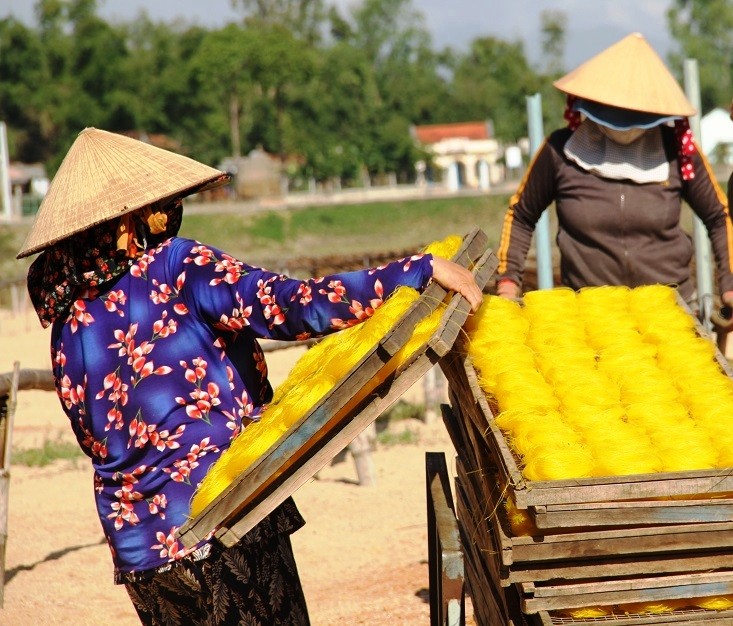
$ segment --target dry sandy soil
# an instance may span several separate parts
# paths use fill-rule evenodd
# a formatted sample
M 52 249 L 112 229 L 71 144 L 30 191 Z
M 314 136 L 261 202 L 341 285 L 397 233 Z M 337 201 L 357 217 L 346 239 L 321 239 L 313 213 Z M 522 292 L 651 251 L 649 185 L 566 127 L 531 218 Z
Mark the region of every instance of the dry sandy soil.
M 442 422 L 409 421 L 390 427 L 413 429 L 415 443 L 393 446 L 379 445 L 373 456 L 377 478 L 375 487 L 359 487 L 354 463 L 349 456 L 346 461 L 328 466 L 295 493 L 295 500 L 307 521 L 306 526 L 292 537 L 313 626 L 370 624 L 397 626 L 429 623 L 426 516 L 424 460 L 426 451 L 445 452 L 451 470 L 455 454 Z M 11 465 L 5 571 L 4 605 L 0 610 L 0 623 L 6 626 L 99 625 L 131 626 L 139 623 L 123 588 L 113 585 L 111 561 L 94 508 L 91 471 L 84 457 L 75 462 L 59 461 L 45 468 L 30 468 L 16 464 Z M 39 447 L 46 439 L 73 438 L 54 392 L 23 391 L 19 395 L 12 436 L 14 448 Z M 0 373 L 10 371 L 17 360 L 22 368 L 48 368 L 48 332 L 41 329 L 32 314 L 10 317 L 4 313 L 0 318 Z M 303 349 L 295 348 L 269 353 L 268 360 L 274 385 L 282 381 Z M 405 396 L 419 402 L 422 387 L 417 383 Z M 468 602 L 468 624 L 473 623 Z

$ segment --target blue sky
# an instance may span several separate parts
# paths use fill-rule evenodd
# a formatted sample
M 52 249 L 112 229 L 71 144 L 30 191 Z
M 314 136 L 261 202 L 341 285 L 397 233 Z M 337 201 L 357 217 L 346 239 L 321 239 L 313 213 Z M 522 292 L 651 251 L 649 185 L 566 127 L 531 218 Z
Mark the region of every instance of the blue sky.
M 671 0 L 413 0 L 413 6 L 424 14 L 427 28 L 432 36 L 435 49 L 447 46 L 465 50 L 469 42 L 477 37 L 489 35 L 512 41 L 522 40 L 531 63 L 539 64 L 540 14 L 546 10 L 559 10 L 567 15 L 566 69 L 571 69 L 631 32 L 640 31 L 663 58 L 673 46 L 667 31 L 666 13 Z M 100 0 L 100 13 L 105 19 L 130 21 L 144 8 L 153 19 L 167 21 L 177 18 L 206 26 L 216 27 L 241 18 L 241 13 L 232 9 L 231 0 Z M 0 4 L 0 17 L 13 16 L 32 24 L 34 0 L 3 0 Z M 355 0 L 335 0 L 333 3 L 347 11 Z

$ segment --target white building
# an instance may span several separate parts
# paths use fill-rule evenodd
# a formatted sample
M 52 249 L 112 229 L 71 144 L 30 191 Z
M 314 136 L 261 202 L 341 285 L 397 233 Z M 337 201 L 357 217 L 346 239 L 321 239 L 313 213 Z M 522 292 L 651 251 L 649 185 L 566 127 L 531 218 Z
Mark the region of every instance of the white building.
M 504 168 L 498 161 L 501 156 L 501 148 L 499 143 L 493 136 L 490 122 L 468 122 L 415 126 L 411 130 L 414 139 L 424 147 L 432 156 L 432 163 L 441 170 L 443 183 L 450 189 L 455 190 L 464 187 L 475 189 L 489 189 L 491 185 L 501 182 L 504 177 Z M 417 164 L 418 172 L 425 170 L 425 164 Z

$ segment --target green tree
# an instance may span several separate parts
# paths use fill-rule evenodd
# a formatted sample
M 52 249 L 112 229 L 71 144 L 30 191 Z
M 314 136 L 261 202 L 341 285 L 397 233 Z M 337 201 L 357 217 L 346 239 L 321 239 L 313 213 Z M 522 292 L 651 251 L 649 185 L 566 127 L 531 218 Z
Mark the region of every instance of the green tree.
M 78 109 L 81 129 L 83 125 L 100 126 L 111 131 L 125 131 L 136 127 L 137 121 L 135 117 L 133 103 L 136 96 L 130 89 L 130 79 L 125 73 L 125 61 L 128 54 L 123 31 L 110 25 L 96 16 L 83 13 L 74 25 L 73 32 L 75 44 L 72 48 L 70 70 L 81 92 L 81 105 Z
M 219 116 L 226 115 L 229 121 L 232 155 L 239 156 L 260 145 L 267 151 L 284 156 L 292 151 L 291 112 L 290 103 L 298 97 L 297 92 L 308 81 L 312 65 L 312 57 L 309 47 L 297 38 L 284 26 L 263 24 L 256 28 L 231 24 L 220 30 L 212 32 L 206 37 L 192 62 L 204 88 L 209 90 L 218 105 Z M 218 59 L 215 64 L 210 59 Z
M 320 41 L 327 13 L 322 0 L 232 0 L 233 6 L 242 8 L 253 23 L 283 26 L 292 32 L 296 37 L 301 38 L 310 43 L 315 43 Z
M 368 169 L 376 149 L 372 129 L 380 123 L 381 104 L 373 68 L 361 49 L 342 41 L 316 54 L 313 77 L 301 93 L 301 100 L 295 103 L 296 129 L 298 151 L 303 157 L 302 169 L 305 174 L 321 181 L 339 177 L 344 183 L 359 179 L 364 169 Z
M 362 154 L 365 168 L 371 173 L 395 172 L 404 179 L 413 175 L 413 163 L 421 156 L 410 136 L 409 129 L 412 124 L 431 121 L 435 110 L 444 99 L 448 89 L 445 82 L 437 73 L 438 61 L 431 48 L 431 41 L 422 13 L 414 8 L 411 0 L 365 0 L 351 9 L 349 19 L 343 18 L 334 10 L 331 14 L 331 32 L 359 50 L 371 67 L 377 90 L 374 109 L 377 114 L 374 125 L 364 127 L 362 131 L 368 139 L 363 142 Z
M 677 74 L 681 77 L 684 58 L 697 59 L 699 76 L 702 113 L 706 112 L 721 105 L 727 109 L 733 92 L 733 4 L 728 0 L 673 0 L 672 5 L 667 14 L 670 31 L 679 46 L 679 51 L 670 55 L 670 62 Z
M 0 20 L 0 101 L 0 118 L 9 126 L 8 139 L 11 152 L 17 158 L 27 161 L 44 161 L 51 155 L 45 150 L 44 97 L 38 90 L 48 83 L 48 73 L 44 62 L 43 47 L 40 37 L 26 26 L 12 18 Z
M 355 5 L 350 12 L 354 27 L 352 33 L 354 45 L 360 48 L 375 67 L 379 68 L 391 62 L 392 66 L 400 59 L 410 58 L 415 50 L 429 44 L 430 37 L 425 27 L 424 15 L 412 6 L 412 0 L 363 0 L 361 4 Z
M 458 59 L 452 84 L 454 91 L 453 95 L 454 121 L 492 119 L 496 137 L 508 141 L 514 141 L 526 135 L 527 124 L 526 109 L 526 96 L 539 91 L 541 81 L 528 63 L 521 43 L 509 43 L 493 37 L 474 39 L 468 54 Z
M 294 103 L 300 100 L 300 94 L 313 75 L 314 67 L 314 57 L 313 48 L 306 42 L 297 38 L 286 26 L 263 24 L 251 27 L 254 45 L 250 53 L 251 75 L 260 114 L 256 119 L 258 123 L 250 128 L 248 138 L 251 145 L 262 145 L 269 151 L 279 155 L 283 160 L 296 149 L 293 134 Z
M 227 125 L 232 156 L 242 156 L 242 135 L 253 123 L 252 115 L 253 103 L 252 71 L 250 52 L 253 48 L 252 33 L 235 24 L 230 24 L 222 29 L 208 33 L 191 61 L 193 70 L 202 87 L 210 93 L 214 101 L 219 103 L 216 109 L 216 117 L 229 121 Z M 217 63 L 212 63 L 211 59 L 216 59 Z
M 562 115 L 565 105 L 566 95 L 553 87 L 552 83 L 565 73 L 564 62 L 567 16 L 563 11 L 543 11 L 541 15 L 541 38 L 544 63 L 544 74 L 541 78 L 539 92 L 542 98 L 543 115 L 546 131 L 556 128 L 562 121 Z
M 229 150 L 222 150 L 221 139 L 208 124 L 206 118 L 214 102 L 191 63 L 206 35 L 206 31 L 199 27 L 186 27 L 181 24 L 154 23 L 144 10 L 135 20 L 126 26 L 126 37 L 128 52 L 125 71 L 131 83 L 130 88 L 136 95 L 131 103 L 138 126 L 129 129 L 152 133 L 163 133 L 176 140 L 185 152 L 196 156 L 208 162 L 226 154 Z
M 541 13 L 542 52 L 545 63 L 545 70 L 548 75 L 554 77 L 559 77 L 564 71 L 564 60 L 567 17 L 565 13 L 561 11 L 554 11 L 546 10 Z

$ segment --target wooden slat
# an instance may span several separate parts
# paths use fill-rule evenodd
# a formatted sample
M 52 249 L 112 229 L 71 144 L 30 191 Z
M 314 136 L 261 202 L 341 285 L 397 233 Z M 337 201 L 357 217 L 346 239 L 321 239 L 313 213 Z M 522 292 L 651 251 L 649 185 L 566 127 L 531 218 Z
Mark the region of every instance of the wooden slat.
M 557 534 L 548 534 L 532 537 L 527 536 L 513 537 L 499 500 L 501 496 L 499 489 L 490 489 L 484 486 L 482 493 L 496 514 L 487 518 L 502 548 L 501 553 L 503 565 L 508 567 L 521 563 L 532 563 L 538 569 L 542 567 L 541 562 L 548 562 L 546 567 L 552 570 L 554 561 L 584 561 L 590 559 L 622 559 L 626 556 L 645 557 L 675 555 L 682 563 L 688 556 L 696 558 L 707 552 L 729 553 L 733 556 L 733 522 L 676 524 L 672 525 L 626 527 L 601 529 L 576 527 Z M 623 571 L 623 561 L 618 561 L 613 569 L 615 575 L 637 573 L 634 571 Z
M 515 563 L 506 568 L 502 584 L 506 585 L 524 582 L 542 582 L 555 579 L 561 579 L 570 581 L 601 577 L 631 578 L 651 575 L 674 574 L 730 568 L 733 563 L 733 550 L 700 553 L 680 554 L 633 555 L 608 559 L 561 560 L 548 562 L 529 562 Z
M 231 545 L 237 541 L 314 474 L 322 468 L 382 412 L 394 402 L 450 348 L 469 312 L 469 304 L 458 293 L 452 296 L 438 330 L 414 356 L 368 397 L 355 406 L 352 400 L 376 377 L 386 364 L 408 341 L 416 324 L 436 309 L 448 294 L 436 283 L 432 283 L 419 299 L 382 339 L 313 409 L 286 432 L 284 436 L 237 478 L 202 512 L 179 529 L 178 536 L 185 546 L 193 546 L 212 532 L 225 545 Z M 480 229 L 474 229 L 465 239 L 454 260 L 473 270 L 479 285 L 483 286 L 495 269 L 497 260 L 491 251 L 486 250 L 487 237 Z
M 29 390 L 34 389 L 48 391 L 54 391 L 56 390 L 52 373 L 50 369 L 21 369 L 18 374 L 18 379 L 17 390 Z M 12 388 L 13 382 L 14 372 L 7 372 L 5 373 L 0 373 L 0 396 L 7 395 Z
M 473 480 L 458 463 L 457 467 L 458 473 L 456 480 L 461 487 L 461 496 L 463 505 L 459 518 L 459 525 L 463 530 L 463 535 L 474 548 L 474 553 L 478 555 L 491 573 L 491 577 L 497 588 L 503 586 L 501 583 L 502 579 L 499 570 L 501 546 L 497 542 L 491 527 L 488 523 L 488 519 L 494 514 L 493 510 L 478 507 L 474 498 L 475 490 L 471 485 Z
M 699 544 L 718 543 L 719 524 L 705 528 L 705 532 L 699 533 L 699 525 L 684 527 L 686 540 L 678 542 L 674 527 L 665 530 L 667 534 L 658 537 L 656 528 L 628 529 L 621 532 L 621 536 L 606 536 L 606 530 L 592 533 L 574 533 L 575 542 L 548 545 L 535 550 L 546 538 L 540 538 L 539 542 L 530 537 L 511 537 L 506 520 L 500 510 L 495 517 L 487 517 L 493 534 L 502 548 L 493 553 L 485 552 L 483 557 L 496 559 L 501 572 L 501 586 L 521 582 L 539 582 L 558 578 L 568 580 L 605 577 L 637 577 L 655 574 L 695 572 L 733 567 L 733 548 L 715 549 L 701 549 Z M 553 557 L 548 559 L 535 558 L 549 554 Z
M 458 521 L 467 526 L 466 535 L 481 548 L 481 558 L 495 562 L 493 566 L 499 585 L 504 586 L 519 582 L 544 581 L 556 578 L 576 580 L 592 577 L 637 577 L 651 574 L 693 572 L 733 566 L 733 538 L 730 524 L 701 524 L 603 529 L 592 531 L 576 528 L 573 532 L 535 537 L 512 537 L 504 510 L 500 503 L 503 494 L 494 481 L 483 479 L 478 475 L 473 479 L 458 462 L 459 476 L 464 486 L 466 506 Z
M 557 529 L 575 527 L 606 526 L 622 526 L 651 524 L 655 525 L 706 522 L 733 522 L 733 499 L 692 500 L 654 501 L 655 500 L 590 503 L 581 506 L 577 503 L 550 505 L 539 505 L 528 509 L 539 529 Z
M 479 626 L 490 626 L 507 624 L 509 620 L 505 597 L 499 585 L 495 584 L 495 577 L 489 568 L 490 562 L 484 559 L 473 540 L 466 533 L 467 529 L 466 525 L 459 523 L 466 510 L 465 500 L 466 494 L 461 485 L 460 481 L 456 481 L 457 513 L 465 557 L 466 575 L 466 582 L 470 593 L 475 618 Z
M 430 617 L 430 626 L 465 626 L 465 574 L 464 561 L 445 457 L 445 453 L 427 452 L 425 460 L 426 480 L 429 583 Z
M 514 537 L 511 541 L 511 557 L 513 562 L 597 558 L 612 556 L 639 555 L 654 553 L 675 553 L 708 550 L 733 549 L 733 523 L 712 523 L 630 528 L 584 532 L 572 532 L 536 537 Z
M 607 619 L 577 619 L 554 616 L 547 611 L 540 611 L 536 616 L 539 620 L 539 626 L 598 626 L 605 623 L 611 623 L 615 626 L 733 626 L 733 611 L 686 610 L 663 614 L 651 615 L 617 615 Z
M 20 381 L 20 364 L 16 360 L 8 391 L 0 396 L 0 440 L 1 444 L 0 451 L 0 609 L 4 604 L 5 570 L 5 559 L 8 530 L 9 500 L 9 490 L 13 425 L 15 412 L 17 407 L 17 397 Z
M 518 508 L 526 508 L 530 506 L 548 504 L 607 502 L 648 498 L 653 499 L 675 496 L 702 494 L 708 494 L 712 497 L 733 492 L 733 468 L 727 468 L 716 472 L 707 470 L 609 477 L 589 478 L 576 480 L 540 481 L 527 481 L 525 489 L 514 490 Z
M 347 416 L 337 423 L 328 426 L 333 435 L 319 437 L 318 422 L 314 420 L 308 423 L 308 429 L 303 437 L 296 431 L 263 457 L 263 462 L 253 466 L 244 476 L 248 480 L 238 482 L 239 490 L 230 492 L 242 506 L 218 525 L 215 536 L 227 547 L 234 545 L 270 512 L 325 466 L 364 429 L 391 406 L 423 375 L 434 365 L 429 355 L 425 355 L 410 368 L 410 377 L 397 378 L 387 394 L 377 398 L 359 410 L 355 417 Z M 302 455 L 279 475 L 275 474 L 283 464 L 276 452 L 285 454 L 284 450 L 297 450 L 309 440 L 312 444 L 306 455 Z M 257 492 L 258 485 L 265 488 Z
M 674 599 L 717 597 L 733 594 L 733 571 L 719 572 L 693 573 L 677 576 L 651 577 L 621 580 L 578 582 L 573 584 L 539 585 L 531 583 L 520 583 L 522 611 L 531 614 L 543 610 L 549 611 L 567 608 L 620 605 L 641 602 L 657 602 Z

